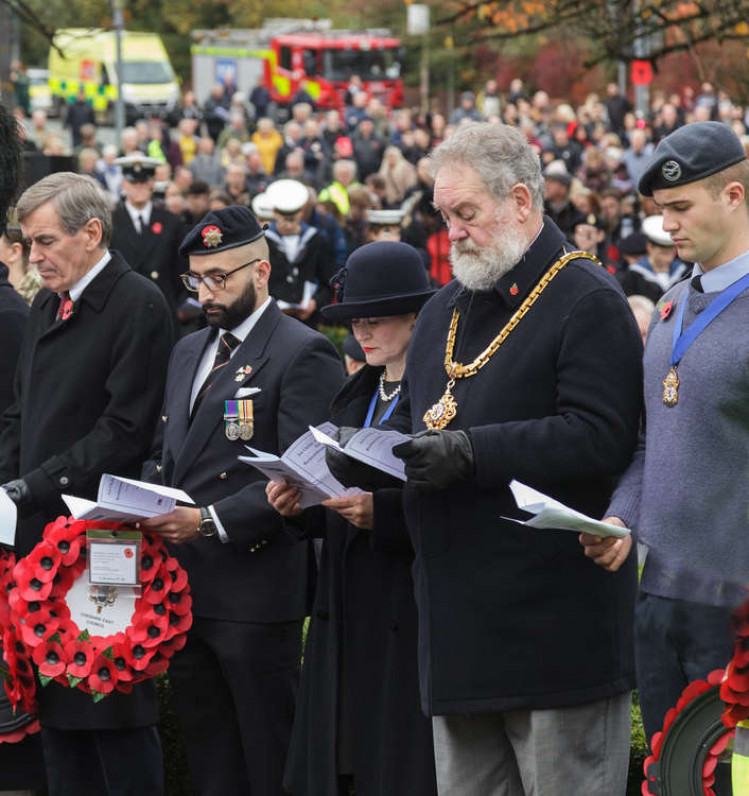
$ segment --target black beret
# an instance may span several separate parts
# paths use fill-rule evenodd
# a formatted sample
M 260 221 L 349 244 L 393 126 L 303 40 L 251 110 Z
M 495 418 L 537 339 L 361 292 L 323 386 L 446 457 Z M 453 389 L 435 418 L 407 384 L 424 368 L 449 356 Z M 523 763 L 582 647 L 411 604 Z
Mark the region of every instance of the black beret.
M 588 214 L 579 213 L 575 218 L 573 224 L 573 228 L 579 225 L 585 225 L 592 226 L 600 230 L 606 230 L 606 225 L 604 221 L 601 217 L 592 213 Z
M 635 231 L 630 234 L 621 240 L 618 247 L 621 254 L 633 256 L 644 256 L 647 252 L 647 238 L 641 231 Z
M 245 245 L 254 242 L 263 236 L 263 230 L 253 213 L 245 206 L 231 206 L 226 208 L 208 212 L 196 226 L 185 237 L 179 249 L 179 253 L 184 256 L 208 255 Z
M 737 135 L 728 127 L 718 122 L 692 122 L 677 129 L 659 143 L 639 181 L 638 192 L 645 196 L 652 196 L 654 190 L 673 188 L 703 179 L 746 159 L 746 153 Z

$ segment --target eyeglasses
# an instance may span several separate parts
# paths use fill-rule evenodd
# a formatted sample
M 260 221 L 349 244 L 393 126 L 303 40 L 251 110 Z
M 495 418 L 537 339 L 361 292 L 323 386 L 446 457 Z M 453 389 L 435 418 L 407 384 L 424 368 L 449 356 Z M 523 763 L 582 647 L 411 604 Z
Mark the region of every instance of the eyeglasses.
M 239 266 L 231 271 L 226 273 L 211 274 L 203 276 L 197 275 L 189 272 L 180 275 L 182 282 L 189 291 L 198 293 L 202 282 L 211 292 L 221 291 L 225 289 L 227 279 L 233 274 L 260 261 L 263 258 L 256 258 L 251 261 Z

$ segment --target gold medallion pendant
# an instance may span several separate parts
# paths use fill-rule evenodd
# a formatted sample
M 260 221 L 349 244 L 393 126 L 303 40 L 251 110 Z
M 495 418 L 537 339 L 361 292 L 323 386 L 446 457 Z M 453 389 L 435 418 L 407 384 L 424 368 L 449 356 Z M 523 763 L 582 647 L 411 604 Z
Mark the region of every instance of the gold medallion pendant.
M 669 407 L 675 407 L 678 403 L 678 393 L 680 382 L 678 378 L 676 367 L 672 365 L 666 377 L 662 382 L 664 387 L 663 394 L 663 403 Z
M 439 401 L 432 406 L 423 416 L 423 420 L 428 430 L 443 429 L 455 418 L 457 411 L 457 404 L 451 393 L 451 386 L 449 385 Z

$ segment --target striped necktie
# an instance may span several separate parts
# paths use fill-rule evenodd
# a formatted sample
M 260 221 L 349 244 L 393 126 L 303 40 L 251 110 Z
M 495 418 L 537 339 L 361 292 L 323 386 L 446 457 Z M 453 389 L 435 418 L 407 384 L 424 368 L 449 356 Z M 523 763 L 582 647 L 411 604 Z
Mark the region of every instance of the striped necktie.
M 230 359 L 232 351 L 240 344 L 240 340 L 231 333 L 227 331 L 220 339 L 212 368 L 202 385 L 196 397 L 190 417 L 194 417 L 203 399 L 222 369 L 226 366 Z

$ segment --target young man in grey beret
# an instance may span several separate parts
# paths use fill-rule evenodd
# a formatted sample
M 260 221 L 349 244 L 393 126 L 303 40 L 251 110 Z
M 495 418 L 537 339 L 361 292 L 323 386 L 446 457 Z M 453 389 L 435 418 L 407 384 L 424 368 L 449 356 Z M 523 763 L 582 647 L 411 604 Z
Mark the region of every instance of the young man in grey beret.
M 716 122 L 697 122 L 679 129 L 660 142 L 638 185 L 641 194 L 653 197 L 663 213 L 663 227 L 675 244 L 678 258 L 694 264 L 691 277 L 673 286 L 661 299 L 651 324 L 644 355 L 644 396 L 647 425 L 633 462 L 621 480 L 609 507 L 607 522 L 626 525 L 648 549 L 637 602 L 635 640 L 638 684 L 647 738 L 661 729 L 666 711 L 676 704 L 686 684 L 728 664 L 732 651 L 730 612 L 747 596 L 744 587 L 749 581 L 749 384 L 749 208 L 749 162 L 740 141 L 730 129 Z M 633 541 L 583 537 L 586 553 L 607 570 L 616 570 L 630 554 Z

